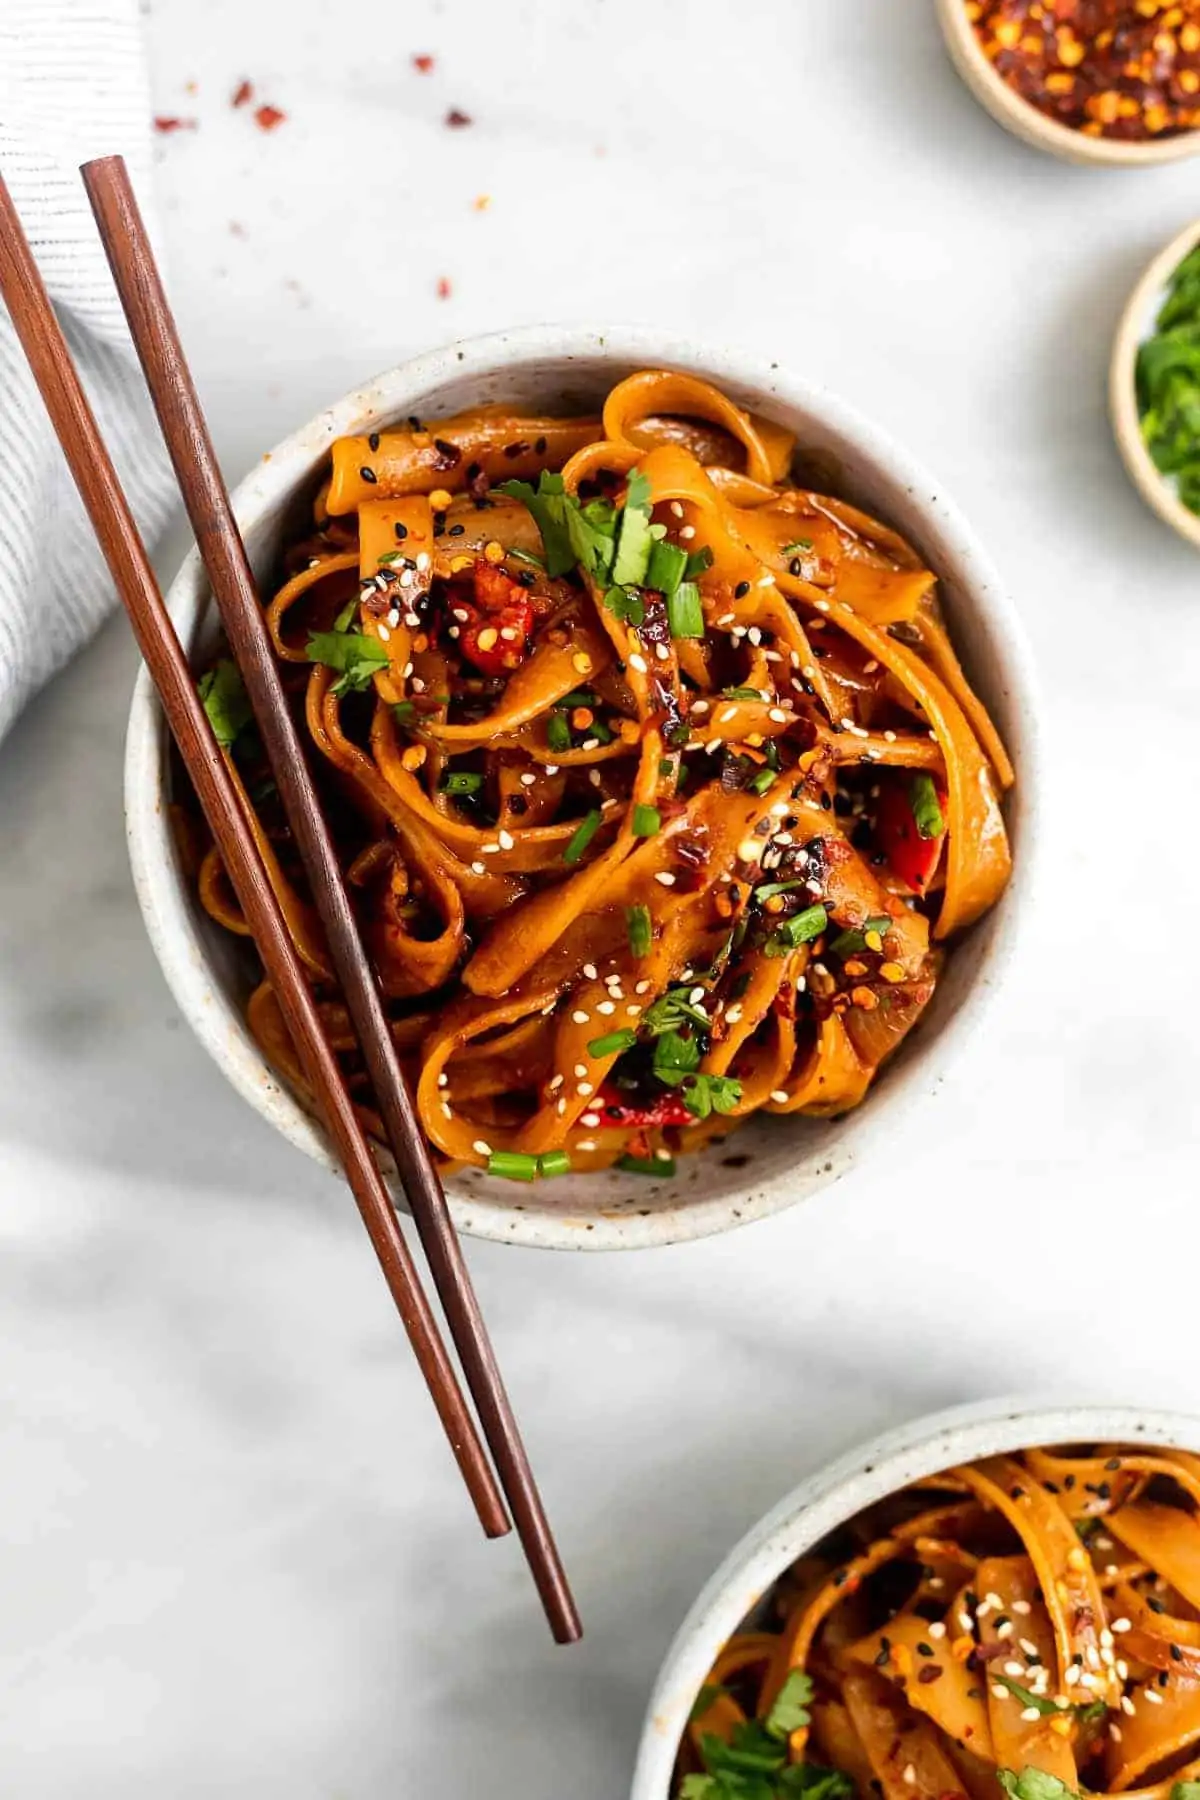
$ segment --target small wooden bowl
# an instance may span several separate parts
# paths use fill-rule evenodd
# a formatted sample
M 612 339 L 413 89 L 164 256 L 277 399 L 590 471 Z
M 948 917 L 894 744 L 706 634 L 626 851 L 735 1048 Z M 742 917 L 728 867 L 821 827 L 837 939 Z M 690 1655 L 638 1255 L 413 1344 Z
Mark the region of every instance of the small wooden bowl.
M 1114 167 L 1136 167 L 1173 162 L 1200 153 L 1200 130 L 1139 142 L 1089 137 L 1046 116 L 1010 88 L 986 56 L 962 0 L 937 0 L 937 13 L 951 59 L 968 88 L 998 123 L 1032 146 L 1073 163 Z
M 1143 438 L 1136 396 L 1135 372 L 1138 349 L 1151 328 L 1172 273 L 1200 240 L 1200 220 L 1193 221 L 1152 261 L 1136 285 L 1123 312 L 1115 338 L 1109 377 L 1110 417 L 1119 450 L 1130 477 L 1149 506 L 1182 537 L 1200 549 L 1200 517 L 1182 504 L 1169 480 L 1156 468 Z

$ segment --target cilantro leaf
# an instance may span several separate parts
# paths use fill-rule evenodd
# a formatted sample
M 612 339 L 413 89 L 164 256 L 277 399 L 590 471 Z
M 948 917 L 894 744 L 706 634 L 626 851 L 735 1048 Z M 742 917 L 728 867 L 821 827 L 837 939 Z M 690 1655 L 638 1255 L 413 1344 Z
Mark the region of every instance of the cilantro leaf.
M 741 1099 L 742 1088 L 740 1082 L 732 1078 L 696 1073 L 685 1083 L 683 1097 L 685 1106 L 696 1118 L 705 1119 L 714 1111 L 723 1115 L 731 1114 Z
M 644 622 L 645 612 L 644 603 L 639 593 L 634 589 L 615 586 L 609 588 L 604 597 L 604 606 L 624 623 L 638 627 Z
M 688 1019 L 706 1030 L 712 1025 L 708 1015 L 688 998 L 692 989 L 687 986 L 678 986 L 669 989 L 645 1011 L 642 1022 L 642 1029 L 652 1037 L 673 1029 Z
M 854 1782 L 840 1770 L 804 1762 L 786 1768 L 780 1778 L 777 1791 L 781 1799 L 792 1800 L 850 1800 L 856 1791 Z
M 784 1738 L 811 1722 L 807 1707 L 813 1696 L 813 1682 L 803 1670 L 793 1670 L 785 1680 L 766 1720 L 766 1729 L 773 1736 Z M 739 1084 L 731 1083 L 736 1087 L 740 1090 Z
M 629 475 L 625 504 L 621 512 L 615 559 L 612 566 L 612 580 L 619 585 L 641 584 L 645 581 L 650 558 L 654 545 L 650 524 L 651 493 L 649 480 L 639 471 L 635 470 Z
M 498 484 L 496 490 L 520 501 L 526 505 L 538 527 L 546 554 L 547 573 L 552 577 L 564 575 L 575 565 L 577 559 L 566 521 L 565 491 L 561 475 L 541 471 L 537 490 L 524 480 L 511 480 Z
M 729 1691 L 720 1683 L 703 1683 L 697 1695 L 690 1716 L 691 1720 L 695 1720 L 708 1710 L 717 1699 Z
M 238 666 L 229 658 L 222 658 L 198 681 L 197 690 L 207 717 L 219 744 L 226 749 L 232 749 L 242 730 L 251 722 L 253 715 Z
M 662 1032 L 655 1041 L 653 1069 L 656 1077 L 666 1085 L 679 1086 L 697 1070 L 701 1056 L 700 1044 L 695 1037 L 684 1037 L 671 1028 Z
M 1170 1800 L 1200 1800 L 1200 1782 L 1194 1781 L 1181 1781 L 1175 1783 L 1172 1789 Z
M 388 663 L 387 648 L 376 639 L 362 633 L 331 631 L 311 634 L 307 646 L 308 659 L 340 672 L 340 677 L 331 690 L 335 695 L 364 690 Z
M 997 1780 L 1011 1800 L 1080 1800 L 1079 1795 L 1060 1779 L 1031 1766 L 1027 1766 L 1018 1774 L 1014 1771 L 1006 1769 L 997 1769 Z

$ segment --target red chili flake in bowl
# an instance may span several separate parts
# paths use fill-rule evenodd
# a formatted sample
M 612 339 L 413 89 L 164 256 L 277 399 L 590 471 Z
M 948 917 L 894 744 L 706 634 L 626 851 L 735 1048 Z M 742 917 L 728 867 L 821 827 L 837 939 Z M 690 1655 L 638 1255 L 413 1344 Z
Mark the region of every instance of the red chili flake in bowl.
M 1084 135 L 1132 141 L 1174 136 L 1200 127 L 1200 0 L 965 0 L 966 8 L 984 52 L 1009 87 L 1046 116 Z

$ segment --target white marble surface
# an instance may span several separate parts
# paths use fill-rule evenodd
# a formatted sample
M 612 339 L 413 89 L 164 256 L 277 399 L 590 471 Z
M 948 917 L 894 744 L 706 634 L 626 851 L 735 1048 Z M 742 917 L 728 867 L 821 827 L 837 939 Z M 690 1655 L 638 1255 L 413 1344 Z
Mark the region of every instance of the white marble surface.
M 162 140 L 160 182 L 179 318 L 230 474 L 357 377 L 447 336 L 542 317 L 655 320 L 770 351 L 863 405 L 931 462 L 992 543 L 1025 612 L 1044 673 L 1052 782 L 1047 859 L 1024 954 L 982 1040 L 880 1162 L 793 1214 L 719 1242 L 613 1261 L 472 1247 L 471 1259 L 589 1628 L 580 1649 L 550 1648 L 514 1548 L 480 1543 L 346 1196 L 248 1113 L 182 1028 L 143 937 L 123 856 L 120 741 L 134 658 L 116 624 L 33 709 L 0 753 L 0 1788 L 16 1800 L 175 1800 L 254 1793 L 261 1800 L 381 1800 L 394 1794 L 614 1800 L 626 1787 L 643 1700 L 661 1653 L 699 1583 L 734 1538 L 805 1469 L 878 1427 L 939 1404 L 1022 1387 L 1199 1406 L 1189 1288 L 1196 1194 L 1197 848 L 1191 807 L 1200 653 L 1200 562 L 1145 512 L 1123 478 L 1103 419 L 1102 378 L 1118 306 L 1144 260 L 1195 210 L 1195 165 L 1131 176 L 1062 168 L 1009 141 L 973 106 L 943 60 L 926 0 L 690 0 L 685 10 L 614 0 L 329 9 L 315 0 L 153 0 L 147 21 L 160 111 L 199 116 L 200 130 Z M 290 117 L 269 137 L 226 103 L 243 74 Z M 452 105 L 476 121 L 452 134 L 439 121 Z

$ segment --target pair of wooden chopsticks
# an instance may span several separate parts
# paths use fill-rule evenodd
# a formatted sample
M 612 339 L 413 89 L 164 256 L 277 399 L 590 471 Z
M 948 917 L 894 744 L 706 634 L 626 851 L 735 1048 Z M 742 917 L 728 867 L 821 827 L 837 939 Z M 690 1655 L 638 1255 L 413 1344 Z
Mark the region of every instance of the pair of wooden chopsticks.
M 510 1530 L 509 1506 L 556 1642 L 575 1642 L 582 1629 L 434 1167 L 401 1071 L 377 984 L 363 947 L 304 754 L 278 675 L 253 577 L 123 160 L 113 156 L 85 164 L 81 172 L 232 653 L 239 666 L 377 1097 L 386 1134 L 495 1468 L 490 1465 L 374 1157 L 326 1039 L 304 974 L 266 874 L 222 750 L 213 735 L 128 505 L 74 367 L 7 188 L 0 176 L 0 288 L 158 693 L 169 725 L 226 867 L 483 1528 L 493 1538 Z

